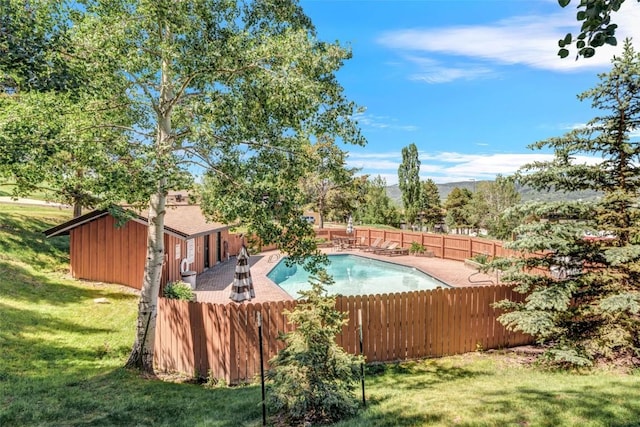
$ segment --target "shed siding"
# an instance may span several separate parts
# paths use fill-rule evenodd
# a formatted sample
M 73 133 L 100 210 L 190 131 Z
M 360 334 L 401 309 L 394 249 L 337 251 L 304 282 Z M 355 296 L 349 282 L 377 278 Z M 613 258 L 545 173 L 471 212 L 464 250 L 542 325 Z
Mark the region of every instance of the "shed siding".
M 147 226 L 134 221 L 129 221 L 123 227 L 117 228 L 113 216 L 107 215 L 78 226 L 70 230 L 70 245 L 71 273 L 75 278 L 121 284 L 137 289 L 141 289 L 143 280 L 146 256 L 147 234 Z M 187 255 L 187 240 L 166 233 L 164 239 L 165 258 L 163 266 L 161 283 L 163 288 L 166 283 L 182 280 L 181 262 Z M 209 266 L 217 265 L 218 241 L 216 231 L 210 234 L 194 238 L 195 242 L 194 262 L 187 267 L 201 274 L 204 269 L 204 239 L 209 239 L 210 248 L 209 255 Z M 221 242 L 230 241 L 229 230 L 221 230 Z M 226 260 L 226 255 L 221 247 L 222 261 Z M 175 252 L 179 246 L 179 253 Z
M 70 254 L 72 275 L 77 278 L 98 281 L 122 284 L 141 290 L 146 252 L 146 226 L 130 221 L 124 226 L 116 229 L 114 217 L 105 216 L 75 228 L 70 231 Z
M 181 280 L 180 264 L 182 259 L 186 257 L 186 249 L 187 251 L 186 241 L 171 235 L 165 234 L 164 242 L 165 246 L 165 262 L 163 268 L 162 284 Z M 176 259 L 176 246 L 177 244 L 180 248 L 179 258 Z

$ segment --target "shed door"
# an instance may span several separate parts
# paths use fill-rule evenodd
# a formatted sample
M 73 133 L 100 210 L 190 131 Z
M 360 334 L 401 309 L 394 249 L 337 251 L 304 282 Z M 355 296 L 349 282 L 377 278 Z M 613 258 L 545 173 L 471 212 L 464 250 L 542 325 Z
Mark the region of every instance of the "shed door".
M 217 232 L 217 242 L 216 246 L 217 250 L 216 257 L 217 262 L 221 262 L 222 260 L 222 252 L 221 254 L 222 246 L 222 239 L 221 232 Z
M 210 249 L 210 235 L 206 235 L 205 237 L 204 235 L 204 251 L 203 249 L 204 255 L 204 267 L 205 269 L 210 267 L 209 255 Z

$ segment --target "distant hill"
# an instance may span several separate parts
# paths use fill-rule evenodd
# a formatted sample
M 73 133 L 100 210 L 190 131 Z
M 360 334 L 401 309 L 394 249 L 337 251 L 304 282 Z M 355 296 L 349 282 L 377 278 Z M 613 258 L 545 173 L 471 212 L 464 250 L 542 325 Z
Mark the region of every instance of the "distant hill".
M 519 187 L 518 191 L 523 202 L 536 200 L 539 201 L 579 200 L 592 200 L 599 198 L 599 193 L 592 191 L 584 191 L 568 193 L 558 192 L 540 192 L 527 187 Z M 465 181 L 461 182 L 456 182 L 440 184 L 436 184 L 442 201 L 444 202 L 451 191 L 455 188 L 465 188 L 473 192 L 478 184 L 483 181 Z M 402 206 L 402 201 L 401 192 L 398 185 L 387 186 L 387 193 L 392 201 L 398 206 Z

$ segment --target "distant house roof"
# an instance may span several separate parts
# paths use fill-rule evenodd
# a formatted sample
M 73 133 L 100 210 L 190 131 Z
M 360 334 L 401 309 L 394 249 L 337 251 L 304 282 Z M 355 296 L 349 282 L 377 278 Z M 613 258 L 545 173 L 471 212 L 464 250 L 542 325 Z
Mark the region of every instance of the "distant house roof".
M 208 222 L 199 205 L 177 204 L 167 206 L 165 216 L 165 232 L 173 235 L 179 238 L 188 239 L 227 229 L 228 225 L 212 222 Z M 48 237 L 52 237 L 62 235 L 68 235 L 71 230 L 79 226 L 93 221 L 110 214 L 109 210 L 97 210 L 88 213 L 46 230 L 43 233 Z M 130 211 L 135 215 L 131 220 L 135 221 L 144 225 L 148 225 L 148 218 L 146 213 Z

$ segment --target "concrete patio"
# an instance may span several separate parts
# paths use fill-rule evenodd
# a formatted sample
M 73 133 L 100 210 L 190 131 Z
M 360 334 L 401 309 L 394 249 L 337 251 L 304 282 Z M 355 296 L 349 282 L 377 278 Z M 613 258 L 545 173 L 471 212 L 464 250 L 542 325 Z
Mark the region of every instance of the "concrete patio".
M 365 252 L 354 249 L 337 252 L 333 249 L 322 249 L 326 254 L 339 253 L 351 253 L 355 255 L 382 260 L 416 268 L 454 287 L 482 286 L 497 283 L 496 276 L 477 272 L 475 268 L 470 267 L 459 261 L 448 260 L 432 257 L 418 257 L 411 255 L 396 256 L 392 257 Z M 198 275 L 196 289 L 198 302 L 227 303 L 233 303 L 229 298 L 235 270 L 235 256 L 226 261 L 221 263 Z M 256 297 L 250 301 L 254 303 L 270 301 L 290 300 L 294 299 L 272 281 L 265 276 L 276 265 L 283 255 L 278 251 L 271 251 L 250 256 L 251 271 Z

